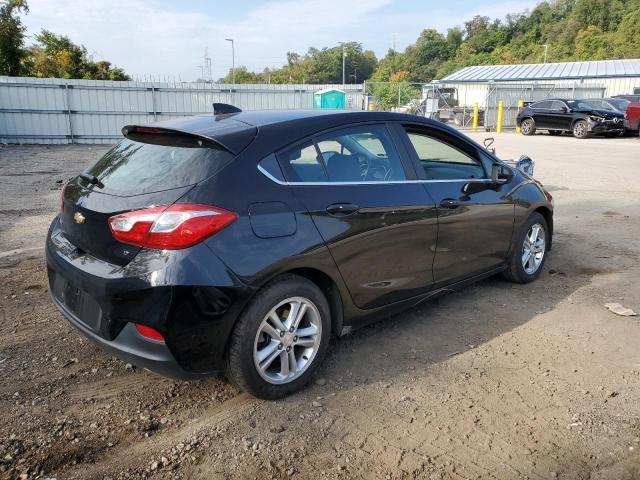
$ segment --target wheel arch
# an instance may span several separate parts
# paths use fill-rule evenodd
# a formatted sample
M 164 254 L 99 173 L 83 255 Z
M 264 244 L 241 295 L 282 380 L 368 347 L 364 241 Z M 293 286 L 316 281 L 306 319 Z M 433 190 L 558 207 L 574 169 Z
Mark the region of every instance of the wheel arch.
M 332 324 L 331 328 L 333 336 L 339 336 L 344 322 L 344 312 L 342 295 L 336 282 L 326 273 L 318 269 L 307 267 L 300 267 L 285 271 L 277 275 L 292 274 L 302 277 L 310 281 L 320 288 L 323 293 L 326 297 L 330 307 L 331 319 Z
M 574 119 L 573 120 L 571 124 L 572 131 L 576 123 L 580 121 L 584 121 L 588 123 L 588 121 L 587 117 L 580 116 Z

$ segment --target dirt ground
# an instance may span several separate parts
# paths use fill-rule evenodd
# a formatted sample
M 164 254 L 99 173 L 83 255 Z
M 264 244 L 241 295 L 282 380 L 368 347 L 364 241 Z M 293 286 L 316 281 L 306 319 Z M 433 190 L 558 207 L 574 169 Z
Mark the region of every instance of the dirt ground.
M 618 302 L 640 313 L 640 138 L 579 140 L 539 135 L 529 138 L 503 133 L 494 144 L 504 159 L 526 153 L 536 160 L 536 174 L 556 197 L 554 246 L 541 278 L 530 285 L 513 285 L 495 278 L 357 331 L 335 342 L 315 384 L 303 392 L 276 403 L 257 400 L 218 379 L 190 382 L 171 381 L 128 366 L 98 349 L 73 330 L 49 302 L 42 248 L 48 224 L 58 209 L 60 183 L 98 158 L 106 146 L 11 146 L 0 149 L 0 477 L 75 479 L 110 478 L 238 478 L 617 479 L 640 479 L 640 317 L 620 317 L 604 309 L 603 303 Z

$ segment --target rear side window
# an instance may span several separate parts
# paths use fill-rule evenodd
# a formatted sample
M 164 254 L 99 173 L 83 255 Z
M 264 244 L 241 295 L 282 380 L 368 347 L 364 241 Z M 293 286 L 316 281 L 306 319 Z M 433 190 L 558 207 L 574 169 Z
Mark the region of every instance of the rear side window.
M 295 182 L 325 182 L 348 183 L 397 181 L 406 179 L 404 168 L 385 125 L 367 125 L 336 130 L 281 152 L 277 155 L 287 180 Z
M 321 161 L 314 142 L 310 140 L 303 144 L 288 150 L 278 155 L 280 161 L 287 180 L 295 182 L 322 182 L 327 181 L 324 165 Z
M 551 107 L 551 102 L 549 101 L 542 101 L 530 105 L 530 108 L 537 109 L 550 109 Z
M 143 143 L 125 139 L 110 150 L 94 165 L 85 172 L 96 177 L 103 185 L 100 191 L 111 194 L 127 196 L 161 191 L 195 184 L 216 173 L 233 158 L 232 154 L 220 148 L 212 147 L 189 147 L 184 143 L 180 146 L 163 145 Z
M 550 109 L 554 111 L 561 111 L 565 108 L 565 104 L 563 102 L 553 100 L 555 101 L 550 101 Z

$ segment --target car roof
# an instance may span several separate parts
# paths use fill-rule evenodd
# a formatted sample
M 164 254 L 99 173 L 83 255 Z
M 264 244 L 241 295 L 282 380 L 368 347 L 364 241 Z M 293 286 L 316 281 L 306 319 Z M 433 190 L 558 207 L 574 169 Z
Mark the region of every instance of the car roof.
M 151 126 L 161 129 L 195 135 L 213 140 L 235 154 L 244 149 L 257 135 L 259 130 L 274 132 L 294 132 L 300 136 L 313 134 L 322 130 L 342 125 L 372 121 L 403 121 L 429 124 L 438 123 L 423 117 L 401 113 L 335 110 L 258 110 L 214 115 L 210 114 L 194 116 L 187 116 L 155 123 Z M 135 128 L 138 126 L 132 125 L 124 128 Z
M 254 127 L 293 122 L 298 123 L 320 118 L 325 120 L 327 124 L 336 124 L 366 121 L 404 120 L 420 118 L 412 115 L 389 112 L 378 112 L 335 110 L 257 110 L 255 111 L 244 111 L 235 113 L 215 115 L 209 114 L 186 117 L 160 122 L 156 125 L 168 128 L 172 126 L 179 126 L 181 130 L 197 132 L 203 134 L 207 132 L 214 133 L 219 130 L 234 126 L 240 128 L 239 123 Z

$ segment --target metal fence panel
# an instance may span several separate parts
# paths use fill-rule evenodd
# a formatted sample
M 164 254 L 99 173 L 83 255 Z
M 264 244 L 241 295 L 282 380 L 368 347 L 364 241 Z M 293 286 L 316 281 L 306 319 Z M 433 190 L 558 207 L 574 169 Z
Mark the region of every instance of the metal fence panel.
M 213 102 L 233 104 L 244 110 L 271 109 L 313 109 L 313 93 L 321 89 L 334 88 L 346 91 L 348 109 L 361 109 L 363 86 L 327 84 L 318 85 L 302 84 L 277 85 L 273 84 L 238 85 L 195 83 L 137 82 L 119 82 L 86 80 L 42 79 L 22 77 L 0 77 L 0 143 L 112 143 L 121 138 L 120 130 L 126 124 L 146 124 L 187 115 L 211 113 Z

